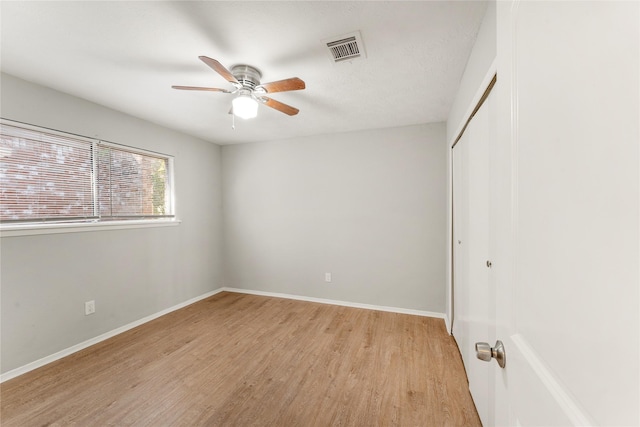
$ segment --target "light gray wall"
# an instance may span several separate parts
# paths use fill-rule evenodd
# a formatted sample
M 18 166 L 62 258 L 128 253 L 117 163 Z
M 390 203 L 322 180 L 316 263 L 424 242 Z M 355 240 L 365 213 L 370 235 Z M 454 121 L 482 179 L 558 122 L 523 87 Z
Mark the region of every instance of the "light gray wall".
M 447 168 L 447 204 L 448 208 L 447 223 L 447 239 L 444 249 L 447 259 L 447 273 L 446 312 L 447 318 L 453 321 L 455 314 L 453 309 L 452 290 L 451 286 L 452 282 L 451 234 L 452 220 L 451 212 L 452 200 L 451 165 L 451 147 L 477 102 L 476 97 L 484 91 L 483 82 L 492 72 L 497 54 L 497 28 L 496 5 L 495 1 L 489 1 L 486 11 L 474 45 L 465 68 L 447 123 L 447 158 L 446 162 Z
M 481 87 L 482 81 L 491 67 L 497 55 L 497 30 L 496 5 L 495 1 L 489 1 L 479 30 L 473 47 L 469 57 L 457 92 L 447 120 L 447 141 L 451 141 L 456 137 L 462 126 L 468 120 L 469 109 L 472 105 L 473 98 Z
M 1 372 L 6 372 L 162 310 L 203 294 L 222 286 L 221 173 L 220 146 L 190 137 L 83 100 L 6 75 L 1 74 L 1 115 L 5 118 L 160 152 L 175 156 L 175 168 L 177 211 L 181 224 L 175 227 L 101 231 L 2 238 L 0 242 L 1 294 Z M 96 299 L 96 314 L 84 316 L 84 301 Z
M 446 173 L 445 123 L 301 138 L 274 142 L 222 146 L 224 223 L 225 277 L 227 286 L 360 303 L 441 312 L 445 310 Z M 332 272 L 333 283 L 324 283 L 324 272 Z

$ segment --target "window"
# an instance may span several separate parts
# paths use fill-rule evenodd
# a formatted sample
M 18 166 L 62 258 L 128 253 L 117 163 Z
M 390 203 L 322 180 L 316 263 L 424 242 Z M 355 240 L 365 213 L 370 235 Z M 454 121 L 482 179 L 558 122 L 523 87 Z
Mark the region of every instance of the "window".
M 171 179 L 172 157 L 144 151 L 73 135 L 37 128 L 3 120 L 0 124 L 0 218 L 1 224 L 24 223 L 77 222 L 100 222 L 118 220 L 161 219 L 173 218 Z
M 168 168 L 169 159 L 158 155 L 143 154 L 139 152 L 112 147 L 99 144 L 97 148 L 97 188 L 98 210 L 100 218 L 159 217 L 170 216 L 170 194 L 168 190 Z

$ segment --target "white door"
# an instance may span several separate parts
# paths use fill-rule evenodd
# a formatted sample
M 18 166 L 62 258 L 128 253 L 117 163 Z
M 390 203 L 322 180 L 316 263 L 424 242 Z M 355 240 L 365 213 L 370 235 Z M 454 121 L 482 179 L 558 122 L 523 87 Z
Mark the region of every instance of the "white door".
M 498 82 L 496 94 L 499 122 L 497 144 L 491 155 L 491 237 L 492 277 L 496 284 L 497 333 L 506 346 L 506 369 L 495 369 L 496 424 L 531 426 L 573 425 L 640 426 L 639 364 L 640 198 L 640 65 L 640 3 L 636 1 L 498 2 Z
M 491 140 L 495 138 L 495 111 L 494 97 L 490 94 L 468 125 L 463 134 L 453 148 L 453 200 L 454 298 L 455 310 L 453 322 L 453 334 L 459 347 L 466 369 L 470 390 L 483 425 L 491 425 L 493 421 L 492 412 L 493 406 L 492 391 L 492 365 L 476 362 L 475 343 L 479 341 L 485 341 L 495 336 L 495 311 L 493 302 L 495 298 L 495 290 L 491 287 L 489 261 L 489 152 Z

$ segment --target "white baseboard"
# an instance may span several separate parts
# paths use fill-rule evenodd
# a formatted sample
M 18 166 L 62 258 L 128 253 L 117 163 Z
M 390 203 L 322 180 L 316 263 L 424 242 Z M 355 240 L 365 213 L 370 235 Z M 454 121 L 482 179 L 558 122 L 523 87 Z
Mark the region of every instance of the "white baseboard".
M 443 318 L 446 324 L 447 319 L 445 314 L 441 313 L 419 310 L 366 304 L 327 299 L 296 295 L 251 290 L 228 287 L 223 287 L 222 290 L 224 291 L 240 293 L 289 299 L 327 304 L 350 307 L 397 313 L 404 314 L 408 314 L 426 317 Z
M 169 313 L 185 307 L 203 299 L 207 298 L 223 291 L 222 287 L 171 307 L 100 335 L 30 363 L 0 375 L 0 383 L 11 379 L 55 361 L 79 351 L 110 338 L 148 322 Z
M 447 332 L 450 335 L 452 335 L 452 327 L 449 316 L 445 313 L 443 316 Z
M 443 313 L 432 312 L 412 309 L 365 304 L 320 298 L 278 293 L 258 291 L 228 287 L 222 287 L 158 312 L 75 345 L 0 375 L 0 383 L 11 379 L 55 361 L 129 330 L 162 316 L 224 291 L 264 296 L 297 300 L 342 306 L 397 313 L 429 317 L 442 318 L 448 326 L 448 317 Z

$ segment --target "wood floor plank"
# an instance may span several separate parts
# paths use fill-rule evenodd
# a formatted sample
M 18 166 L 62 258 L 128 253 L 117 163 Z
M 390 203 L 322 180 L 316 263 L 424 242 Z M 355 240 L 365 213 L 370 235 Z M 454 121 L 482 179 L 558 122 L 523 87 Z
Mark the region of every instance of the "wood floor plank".
M 107 426 L 479 426 L 480 422 L 472 402 L 459 353 L 442 320 L 438 319 L 276 298 L 225 292 L 176 311 L 0 385 L 0 420 L 3 427 L 52 425 Z

